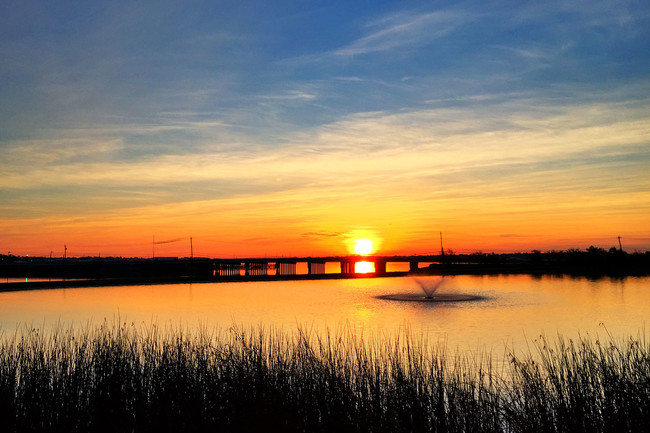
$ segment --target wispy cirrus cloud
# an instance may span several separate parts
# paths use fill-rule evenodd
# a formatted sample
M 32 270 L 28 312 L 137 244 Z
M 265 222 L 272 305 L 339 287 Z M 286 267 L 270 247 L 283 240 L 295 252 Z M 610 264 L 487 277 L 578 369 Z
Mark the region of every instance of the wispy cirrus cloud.
M 473 17 L 471 13 L 449 10 L 440 10 L 431 12 L 403 11 L 385 16 L 370 22 L 365 26 L 366 34 L 349 44 L 334 51 L 334 55 L 345 56 L 351 56 L 419 46 L 429 43 L 441 37 L 446 36 L 457 28 L 471 21 Z
M 321 231 L 317 232 L 307 232 L 302 234 L 303 237 L 314 238 L 323 238 L 334 237 L 338 237 L 342 235 L 342 233 L 338 232 L 330 232 Z
M 399 10 L 366 20 L 363 24 L 352 31 L 348 42 L 327 51 L 307 53 L 296 57 L 282 59 L 278 64 L 294 67 L 300 65 L 337 63 L 342 60 L 362 55 L 391 51 L 397 53 L 412 50 L 416 50 L 437 40 L 448 36 L 456 30 L 478 18 L 474 12 L 468 10 L 448 8 L 432 10 Z M 353 80 L 360 77 L 350 77 Z
M 571 179 L 572 188 L 585 183 L 613 184 L 614 180 L 591 175 L 606 166 L 619 169 L 629 164 L 631 173 L 637 173 L 633 160 L 646 161 L 650 156 L 642 151 L 650 132 L 650 120 L 634 106 L 595 104 L 539 107 L 531 107 L 530 101 L 495 102 L 471 109 L 443 108 L 396 113 L 365 113 L 303 132 L 285 135 L 280 147 L 269 147 L 255 141 L 254 137 L 241 144 L 237 152 L 218 150 L 205 141 L 198 152 L 151 156 L 128 161 L 116 159 L 108 160 L 99 152 L 94 160 L 65 159 L 72 150 L 62 141 L 60 151 L 52 151 L 52 158 L 60 154 L 56 162 L 46 161 L 29 165 L 30 155 L 43 148 L 43 143 L 23 144 L 10 165 L 4 165 L 0 188 L 24 189 L 102 186 L 107 191 L 165 189 L 184 191 L 185 185 L 203 193 L 186 194 L 186 199 L 222 196 L 220 188 L 254 196 L 262 192 L 261 185 L 272 185 L 274 191 L 310 189 L 318 193 L 338 194 L 343 190 L 367 189 L 387 192 L 394 188 L 393 180 L 417 189 L 434 182 L 439 185 L 465 185 L 467 194 L 495 186 L 494 194 L 506 184 L 500 180 L 526 176 L 539 192 L 544 190 L 541 185 L 562 187 L 562 182 Z M 120 149 L 109 144 L 87 150 L 109 153 Z M 548 171 L 563 174 L 551 180 L 543 178 Z M 631 179 L 618 174 L 622 185 Z M 525 182 L 508 188 L 527 188 Z
M 317 94 L 314 92 L 309 92 L 298 90 L 293 90 L 283 93 L 271 94 L 267 94 L 258 96 L 259 99 L 264 100 L 289 101 L 308 101 L 313 100 L 317 98 Z

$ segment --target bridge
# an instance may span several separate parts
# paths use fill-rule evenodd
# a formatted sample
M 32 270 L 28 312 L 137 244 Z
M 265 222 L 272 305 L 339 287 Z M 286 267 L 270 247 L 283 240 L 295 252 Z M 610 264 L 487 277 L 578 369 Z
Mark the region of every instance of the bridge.
M 95 257 L 54 259 L 44 258 L 33 258 L 17 260 L 7 263 L 0 263 L 0 278 L 6 278 L 2 288 L 7 290 L 8 284 L 33 287 L 48 286 L 62 286 L 71 287 L 75 284 L 89 284 L 89 280 L 94 280 L 99 284 L 127 284 L 182 281 L 237 281 L 299 279 L 323 279 L 392 276 L 405 275 L 410 272 L 414 272 L 432 263 L 440 263 L 444 257 L 436 255 L 390 256 L 368 255 L 350 255 L 348 256 L 314 257 L 214 258 L 185 257 L 129 258 Z M 25 279 L 22 283 L 9 283 L 9 279 Z M 46 279 L 54 281 L 33 282 L 33 279 Z M 79 280 L 76 282 L 65 281 L 71 279 Z
M 370 255 L 366 256 L 353 255 L 349 256 L 313 257 L 306 257 L 248 258 L 221 258 L 211 259 L 213 266 L 213 277 L 218 278 L 224 277 L 229 278 L 240 276 L 244 277 L 265 276 L 326 275 L 324 274 L 352 277 L 356 275 L 380 276 L 417 271 L 421 265 L 432 263 L 439 263 L 443 258 L 439 255 L 385 256 Z

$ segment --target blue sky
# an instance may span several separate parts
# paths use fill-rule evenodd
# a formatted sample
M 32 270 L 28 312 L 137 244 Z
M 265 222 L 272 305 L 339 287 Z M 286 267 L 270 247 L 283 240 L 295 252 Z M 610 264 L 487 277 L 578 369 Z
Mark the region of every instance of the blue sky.
M 257 203 L 269 201 L 284 209 L 289 201 L 309 222 L 295 228 L 299 234 L 319 232 L 324 222 L 338 217 L 341 234 L 361 228 L 381 234 L 391 222 L 365 222 L 352 210 L 349 218 L 316 207 L 309 197 L 364 203 L 381 214 L 397 200 L 408 214 L 390 213 L 392 218 L 418 228 L 398 234 L 413 240 L 434 226 L 463 230 L 447 221 L 416 218 L 412 214 L 437 208 L 475 225 L 469 210 L 479 197 L 486 221 L 527 218 L 506 212 L 499 215 L 496 208 L 526 208 L 563 227 L 572 211 L 601 212 L 629 228 L 638 245 L 650 247 L 648 209 L 650 182 L 650 4 L 642 1 L 457 2 L 307 1 L 134 2 L 4 1 L 0 6 L 0 227 L 5 229 L 7 245 L 26 242 L 25 227 L 52 224 L 50 231 L 27 230 L 34 236 L 55 235 L 60 224 L 73 231 L 70 217 L 111 222 L 127 211 L 140 216 L 192 203 L 210 213 L 237 199 L 251 214 L 262 213 L 284 225 L 295 223 Z M 577 245 L 589 239 L 567 237 L 558 247 Z M 491 239 L 513 235 L 494 226 Z M 408 197 L 393 185 L 396 179 L 412 195 Z M 567 209 L 561 212 L 552 203 L 566 203 Z M 223 233 L 206 233 L 206 237 L 221 238 Z

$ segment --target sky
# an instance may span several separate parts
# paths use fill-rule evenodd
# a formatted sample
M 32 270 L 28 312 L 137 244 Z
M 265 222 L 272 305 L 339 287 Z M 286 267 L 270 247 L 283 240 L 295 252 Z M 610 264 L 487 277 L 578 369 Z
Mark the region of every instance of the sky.
M 618 235 L 626 252 L 650 250 L 650 4 L 646 1 L 271 1 L 127 1 L 93 2 L 4 0 L 0 8 L 0 254 L 26 255 L 70 256 L 190 256 L 223 257 L 347 255 L 356 238 L 370 238 L 378 254 L 438 254 L 442 231 L 446 248 L 458 253 L 503 252 L 618 246 Z

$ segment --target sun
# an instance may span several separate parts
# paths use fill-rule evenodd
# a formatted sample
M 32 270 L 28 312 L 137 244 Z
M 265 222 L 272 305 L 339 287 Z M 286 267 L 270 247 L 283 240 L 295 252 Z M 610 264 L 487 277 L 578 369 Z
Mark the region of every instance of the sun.
M 360 239 L 356 239 L 354 242 L 354 253 L 358 255 L 366 255 L 371 254 L 374 250 L 374 248 L 372 240 L 365 238 Z

